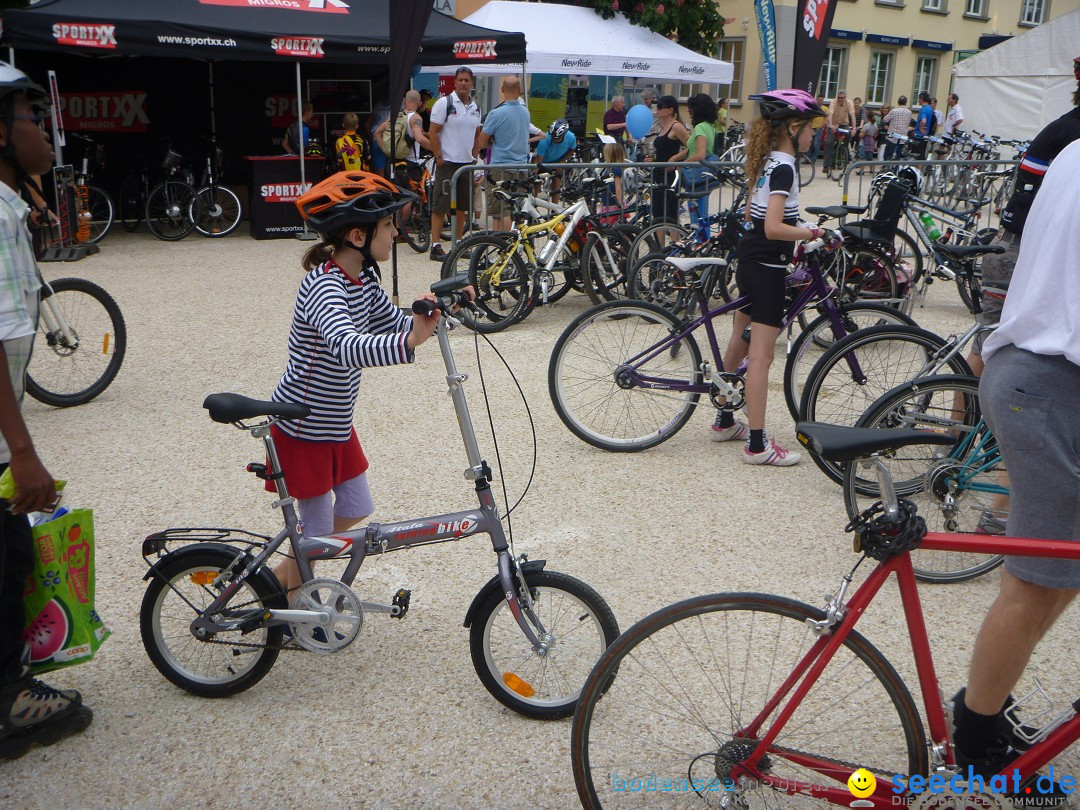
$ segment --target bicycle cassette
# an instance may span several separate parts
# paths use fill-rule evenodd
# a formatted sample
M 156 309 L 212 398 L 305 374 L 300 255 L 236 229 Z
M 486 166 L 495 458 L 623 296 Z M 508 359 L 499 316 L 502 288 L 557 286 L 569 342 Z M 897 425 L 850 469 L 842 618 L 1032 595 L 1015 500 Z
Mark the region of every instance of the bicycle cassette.
M 355 640 L 363 625 L 363 610 L 359 598 L 351 588 L 338 580 L 327 578 L 316 578 L 299 586 L 292 595 L 291 609 L 310 611 L 319 614 L 306 621 L 289 622 L 289 627 L 297 643 L 306 650 L 322 654 L 335 653 L 345 648 Z

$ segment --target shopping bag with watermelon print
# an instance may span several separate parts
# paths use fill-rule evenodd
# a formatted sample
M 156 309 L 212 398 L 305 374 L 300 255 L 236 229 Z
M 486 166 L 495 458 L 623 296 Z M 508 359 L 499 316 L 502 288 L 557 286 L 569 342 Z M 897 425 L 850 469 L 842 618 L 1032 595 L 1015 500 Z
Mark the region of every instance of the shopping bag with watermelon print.
M 23 636 L 31 647 L 31 672 L 36 674 L 90 660 L 109 633 L 94 607 L 94 527 L 92 509 L 75 509 L 49 521 L 31 527 L 35 554 L 35 568 L 27 580 L 24 591 L 24 607 L 28 623 Z

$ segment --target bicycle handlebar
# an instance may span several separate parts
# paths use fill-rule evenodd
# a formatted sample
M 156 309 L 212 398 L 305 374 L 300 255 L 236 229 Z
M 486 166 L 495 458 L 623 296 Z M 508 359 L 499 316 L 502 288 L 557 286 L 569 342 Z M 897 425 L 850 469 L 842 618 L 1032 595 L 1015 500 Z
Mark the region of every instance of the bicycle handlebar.
M 447 315 L 459 306 L 471 306 L 471 300 L 468 294 L 463 290 L 454 290 L 444 296 L 438 296 L 435 303 L 426 299 L 420 299 L 413 302 L 412 307 L 412 313 L 420 315 L 429 315 L 438 310 Z

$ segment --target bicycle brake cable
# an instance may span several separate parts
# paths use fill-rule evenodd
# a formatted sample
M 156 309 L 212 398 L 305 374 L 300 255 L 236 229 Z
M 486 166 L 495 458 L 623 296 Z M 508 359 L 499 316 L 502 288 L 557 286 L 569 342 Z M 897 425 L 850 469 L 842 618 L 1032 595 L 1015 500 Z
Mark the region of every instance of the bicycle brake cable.
M 507 508 L 504 516 L 506 520 L 509 539 L 512 544 L 512 525 L 509 516 L 523 500 L 530 488 L 535 475 L 537 461 L 538 445 L 534 420 L 526 398 L 517 377 L 504 357 L 486 335 L 483 336 L 485 341 L 503 363 L 515 384 L 526 410 L 532 435 L 533 452 L 530 473 L 523 491 L 513 506 L 509 506 L 509 501 L 491 408 L 486 386 L 479 349 L 480 332 L 474 331 L 474 348 L 476 356 L 479 377 L 489 424 L 492 434 L 501 487 L 503 492 L 504 504 Z

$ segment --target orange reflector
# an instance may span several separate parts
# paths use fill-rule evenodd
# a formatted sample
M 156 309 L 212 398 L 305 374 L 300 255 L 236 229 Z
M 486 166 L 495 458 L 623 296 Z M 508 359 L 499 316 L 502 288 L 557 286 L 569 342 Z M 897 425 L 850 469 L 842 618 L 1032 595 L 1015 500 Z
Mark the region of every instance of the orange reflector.
M 107 355 L 109 351 L 109 345 L 110 337 L 109 333 L 105 333 L 103 341 L 103 349 L 102 353 Z
M 189 575 L 191 582 L 196 585 L 207 586 L 212 585 L 217 576 L 216 572 L 210 571 L 204 571 L 200 572 L 195 572 Z
M 535 691 L 531 685 L 513 673 L 505 672 L 503 678 L 505 685 L 514 692 L 524 697 L 534 697 Z

